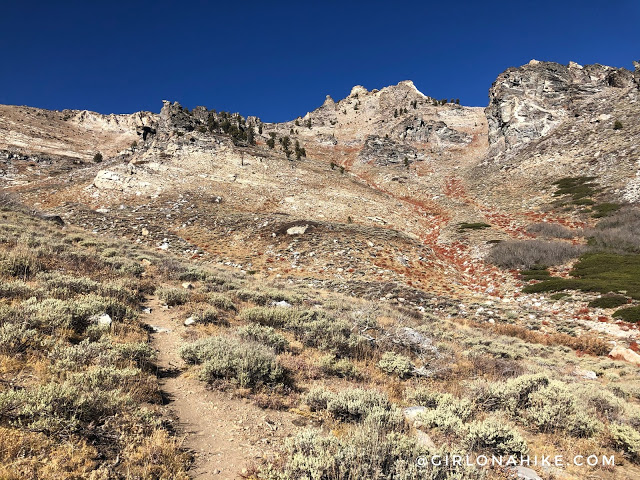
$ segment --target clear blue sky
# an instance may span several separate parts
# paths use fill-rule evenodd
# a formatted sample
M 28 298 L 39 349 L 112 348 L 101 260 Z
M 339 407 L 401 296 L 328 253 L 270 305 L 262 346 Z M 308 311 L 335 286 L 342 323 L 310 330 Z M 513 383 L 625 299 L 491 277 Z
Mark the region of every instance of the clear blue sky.
M 490 83 L 506 68 L 523 64 L 532 58 L 560 62 L 599 63 L 633 69 L 631 61 L 640 59 L 640 0 L 525 1 L 377 1 L 269 2 L 237 1 L 215 2 L 193 1 L 27 1 L 3 2 L 0 33 L 0 102 L 54 109 L 87 109 L 107 113 L 125 113 L 140 110 L 159 111 L 162 99 L 175 100 L 190 108 L 199 105 L 259 116 L 265 121 L 282 121 L 301 115 L 319 106 L 328 93 L 336 99 L 346 96 L 353 85 L 360 84 L 372 90 L 410 78 L 423 93 L 439 98 L 459 98 L 464 105 L 485 106 Z

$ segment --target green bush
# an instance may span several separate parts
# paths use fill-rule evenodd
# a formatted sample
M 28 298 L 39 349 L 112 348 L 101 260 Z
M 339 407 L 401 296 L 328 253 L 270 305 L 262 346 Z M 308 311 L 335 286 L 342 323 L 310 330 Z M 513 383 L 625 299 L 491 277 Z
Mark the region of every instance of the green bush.
M 290 345 L 287 339 L 273 328 L 256 324 L 249 324 L 238 329 L 238 334 L 241 338 L 259 343 L 267 346 L 273 348 L 276 353 L 282 352 L 288 349 Z
M 385 352 L 378 363 L 378 367 L 387 374 L 397 376 L 401 378 L 407 378 L 413 373 L 414 366 L 410 359 L 403 355 L 392 352 Z
M 217 379 L 222 379 L 232 381 L 242 387 L 254 387 L 264 384 L 273 384 L 282 380 L 284 372 L 278 362 L 272 349 L 256 343 L 242 342 L 232 337 L 213 336 L 183 346 L 180 351 L 180 355 L 188 364 L 202 364 L 200 378 L 210 383 Z
M 471 402 L 466 399 L 457 399 L 449 394 L 439 394 L 435 400 L 436 404 L 435 408 L 424 412 L 418 415 L 418 420 L 430 428 L 437 428 L 447 434 L 457 434 L 464 430 L 464 423 L 470 419 L 474 412 L 474 408 Z
M 177 288 L 170 287 L 166 288 L 161 288 L 156 291 L 158 298 L 168 306 L 173 306 L 182 305 L 188 302 L 190 298 L 190 295 L 188 291 Z
M 617 310 L 613 315 L 613 317 L 618 318 L 626 322 L 631 323 L 636 323 L 640 322 L 640 306 L 633 306 L 635 307 L 630 307 Z
M 458 229 L 462 231 L 465 230 L 480 230 L 488 228 L 492 227 L 491 226 L 491 225 L 486 223 L 480 222 L 476 222 L 474 223 L 461 223 L 458 225 Z
M 596 308 L 614 308 L 628 303 L 627 297 L 620 295 L 605 295 L 601 297 L 593 300 L 589 303 L 589 307 Z
M 209 308 L 196 312 L 194 315 L 198 323 L 207 324 L 220 324 L 227 325 L 228 321 L 220 317 L 218 310 L 214 308 Z

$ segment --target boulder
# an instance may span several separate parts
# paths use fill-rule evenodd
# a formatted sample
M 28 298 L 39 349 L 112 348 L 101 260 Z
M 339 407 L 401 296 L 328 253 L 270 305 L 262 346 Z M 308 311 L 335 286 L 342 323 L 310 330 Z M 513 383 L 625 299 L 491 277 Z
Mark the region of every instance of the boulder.
M 618 345 L 613 348 L 609 354 L 609 357 L 615 360 L 620 360 L 624 361 L 640 366 L 640 355 L 632 350 Z

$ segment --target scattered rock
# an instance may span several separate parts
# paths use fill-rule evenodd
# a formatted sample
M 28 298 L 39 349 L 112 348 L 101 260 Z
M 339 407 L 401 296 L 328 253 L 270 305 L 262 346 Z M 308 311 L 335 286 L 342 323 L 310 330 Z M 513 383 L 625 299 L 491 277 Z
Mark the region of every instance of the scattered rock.
M 89 322 L 95 324 L 99 326 L 107 327 L 111 325 L 112 323 L 112 318 L 106 313 L 101 313 L 103 314 L 94 315 L 89 318 Z
M 189 326 L 195 324 L 197 321 L 195 317 L 191 316 L 192 317 L 188 317 L 184 322 L 184 325 L 187 326 Z
M 618 345 L 613 348 L 608 356 L 615 360 L 620 360 L 624 361 L 640 366 L 640 355 L 630 349 Z
M 183 284 L 182 282 L 182 288 L 186 289 L 191 290 L 195 287 L 194 286 L 192 283 L 188 282 L 184 282 Z
M 533 469 L 526 467 L 522 466 L 518 466 L 513 469 L 516 471 L 517 478 L 528 480 L 543 480 Z
M 278 307 L 289 308 L 293 306 L 289 303 L 283 300 L 282 301 L 272 302 L 272 305 Z
M 597 374 L 593 371 L 576 368 L 573 373 L 578 377 L 588 380 L 594 380 L 597 378 Z
M 309 226 L 307 225 L 303 225 L 305 226 L 294 226 L 287 229 L 287 234 L 290 235 L 300 235 L 304 234 L 307 230 Z

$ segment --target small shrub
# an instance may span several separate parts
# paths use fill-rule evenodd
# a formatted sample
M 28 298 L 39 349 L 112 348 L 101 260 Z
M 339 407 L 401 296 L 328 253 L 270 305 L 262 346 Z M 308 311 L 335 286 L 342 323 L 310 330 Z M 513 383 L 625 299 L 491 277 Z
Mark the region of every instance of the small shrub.
M 623 128 L 623 125 L 621 121 L 617 120 L 615 120 L 613 127 L 614 130 L 619 130 Z
M 526 227 L 526 232 L 550 238 L 569 239 L 574 238 L 575 234 L 569 229 L 561 225 L 552 223 L 542 222 L 543 223 L 532 224 Z
M 27 327 L 27 325 L 23 324 L 4 323 L 4 324 L 0 326 L 0 353 L 7 355 L 13 355 L 24 352 L 29 349 L 37 346 L 41 337 L 38 331 Z
M 491 225 L 486 223 L 480 222 L 476 222 L 474 223 L 461 223 L 458 225 L 458 229 L 462 231 L 465 230 L 480 230 L 488 228 L 492 227 L 491 226 Z
M 96 163 L 101 163 L 103 160 L 103 155 L 99 152 L 98 152 L 94 155 L 93 160 Z
M 615 308 L 628 303 L 627 297 L 620 295 L 605 295 L 589 302 L 588 306 L 594 308 Z
M 321 371 L 327 375 L 350 378 L 357 378 L 359 375 L 357 368 L 350 360 L 345 358 L 337 359 L 335 355 L 329 354 L 320 358 L 318 365 Z
M 221 318 L 219 313 L 217 309 L 213 308 L 209 308 L 196 312 L 194 315 L 198 323 L 207 324 L 218 324 L 227 325 L 228 323 L 225 319 Z
M 206 338 L 182 347 L 180 353 L 183 359 L 189 364 L 202 364 L 200 378 L 210 383 L 217 379 L 225 379 L 236 383 L 241 387 L 255 387 L 264 383 L 269 384 L 277 383 L 283 379 L 283 372 L 272 349 L 256 343 L 245 343 L 230 337 L 215 336 Z
M 509 240 L 494 245 L 487 256 L 487 261 L 501 267 L 510 268 L 530 268 L 535 265 L 557 265 L 562 264 L 573 258 L 579 257 L 584 250 L 584 247 L 579 245 L 573 245 L 569 243 L 537 240 Z
M 240 315 L 241 320 L 262 325 L 280 328 L 284 327 L 297 318 L 300 312 L 292 309 L 272 307 L 254 307 L 242 311 Z
M 636 463 L 640 463 L 640 433 L 632 427 L 616 423 L 614 423 L 609 426 L 609 431 L 612 443 L 614 447 L 623 451 Z
M 348 388 L 337 393 L 333 393 L 323 389 L 313 389 L 305 398 L 305 402 L 315 411 L 326 409 L 335 418 L 342 421 L 355 422 L 359 422 L 363 421 L 378 408 L 385 410 L 391 409 L 391 405 L 385 395 L 374 390 L 370 390 L 354 388 Z M 379 415 L 378 411 L 375 415 Z
M 156 291 L 158 298 L 168 306 L 173 306 L 182 305 L 188 302 L 190 297 L 189 292 L 178 288 L 168 287 L 170 288 L 161 288 Z
M 528 452 L 528 447 L 526 442 L 517 430 L 495 419 L 488 419 L 481 422 L 475 422 L 471 424 L 465 437 L 464 442 L 469 449 L 482 452 L 489 452 L 499 455 L 514 455 L 518 457 L 525 456 Z
M 616 203 L 612 203 L 606 202 L 593 206 L 592 209 L 594 213 L 591 215 L 595 218 L 600 218 L 605 217 L 614 213 L 620 209 L 621 205 Z
M 631 323 L 636 323 L 640 322 L 640 306 L 634 306 L 636 307 L 631 307 L 620 309 L 613 313 L 613 317 L 618 318 L 626 322 Z
M 30 278 L 38 272 L 42 270 L 43 266 L 39 259 L 32 253 L 28 251 L 20 249 L 15 249 L 3 255 L 4 258 L 0 259 L 0 273 L 9 276 L 25 280 Z
M 216 293 L 212 293 L 208 295 L 207 301 L 212 305 L 223 310 L 233 311 L 237 311 L 237 308 L 230 298 L 222 294 Z
M 413 373 L 414 366 L 410 359 L 403 355 L 392 352 L 385 352 L 378 363 L 378 367 L 387 374 L 397 376 L 401 378 L 407 378 Z
M 249 324 L 238 329 L 238 334 L 241 338 L 259 343 L 267 346 L 273 348 L 276 353 L 282 352 L 288 349 L 290 345 L 287 339 L 273 328 L 256 324 Z

